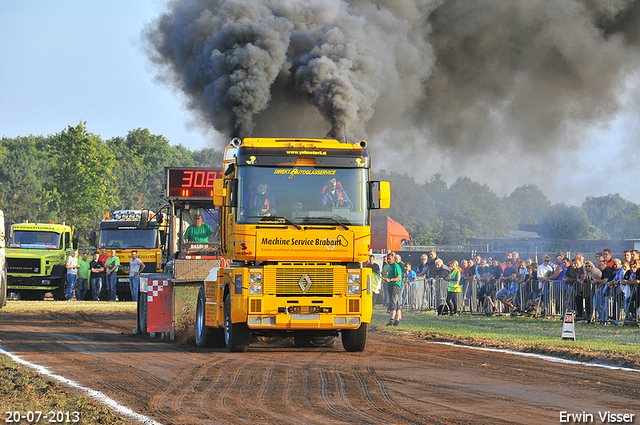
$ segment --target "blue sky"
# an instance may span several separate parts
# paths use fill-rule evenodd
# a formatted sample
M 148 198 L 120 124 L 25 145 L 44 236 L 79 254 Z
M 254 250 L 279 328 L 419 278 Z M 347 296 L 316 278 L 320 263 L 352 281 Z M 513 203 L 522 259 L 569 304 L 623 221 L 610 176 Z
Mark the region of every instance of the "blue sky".
M 86 120 L 88 130 L 104 139 L 126 135 L 132 128 L 148 128 L 154 134 L 162 134 L 173 144 L 181 144 L 193 150 L 208 147 L 222 148 L 220 141 L 214 145 L 215 134 L 202 134 L 202 130 L 190 124 L 191 115 L 182 105 L 181 98 L 168 87 L 154 81 L 154 70 L 141 48 L 140 35 L 144 26 L 160 14 L 164 8 L 164 2 L 149 0 L 94 2 L 90 1 L 66 0 L 60 2 L 4 0 L 0 2 L 0 117 L 0 134 L 7 137 L 54 134 Z

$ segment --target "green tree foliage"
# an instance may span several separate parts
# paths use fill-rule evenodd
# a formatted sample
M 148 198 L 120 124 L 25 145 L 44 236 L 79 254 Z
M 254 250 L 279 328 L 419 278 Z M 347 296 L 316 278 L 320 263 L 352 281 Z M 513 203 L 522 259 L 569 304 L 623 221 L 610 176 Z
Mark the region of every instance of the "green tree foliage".
M 446 243 L 461 243 L 470 238 L 482 237 L 487 238 L 505 237 L 507 232 L 504 205 L 496 194 L 487 185 L 476 182 L 467 177 L 459 177 L 444 197 L 445 201 L 442 206 L 445 219 L 445 229 L 448 229 Z
M 196 166 L 201 167 L 210 167 L 221 168 L 223 163 L 223 152 L 217 150 L 213 148 L 204 148 L 200 150 L 193 152 L 193 156 Z
M 45 185 L 48 197 L 48 203 L 53 214 L 61 220 L 74 227 L 86 228 L 91 220 L 101 215 L 106 208 L 114 202 L 113 175 L 112 170 L 114 166 L 114 155 L 101 140 L 99 136 L 89 133 L 85 127 L 86 123 L 81 123 L 75 127 L 69 127 L 51 138 L 49 152 L 50 159 L 49 178 Z
M 581 206 L 593 224 L 599 228 L 604 233 L 605 237 L 616 239 L 636 238 L 640 237 L 640 206 L 623 198 L 618 193 L 597 197 L 587 197 Z
M 406 174 L 388 173 L 384 170 L 374 176 L 375 179 L 389 181 L 392 188 L 392 201 L 390 210 L 384 210 L 376 211 L 375 214 L 382 215 L 388 215 L 404 226 L 417 244 L 425 244 L 442 240 L 441 229 L 441 221 L 438 219 L 434 202 L 430 197 L 426 196 L 425 187 L 417 184 L 414 179 Z
M 46 140 L 41 136 L 29 136 L 11 139 L 3 137 L 0 143 L 0 154 L 2 158 L 0 169 L 0 208 L 4 211 L 6 219 L 16 222 L 29 221 L 34 222 L 50 220 L 50 214 L 45 207 L 43 185 L 46 178 L 45 174 L 47 167 Z
M 63 221 L 76 227 L 76 232 L 86 239 L 90 231 L 95 230 L 104 213 L 118 209 L 156 208 L 164 185 L 164 166 L 177 166 L 222 167 L 222 152 L 211 148 L 192 151 L 181 145 L 171 146 L 166 138 L 141 128 L 132 130 L 124 137 L 116 137 L 105 142 L 88 131 L 84 122 L 75 127 L 69 127 L 57 135 L 8 138 L 0 138 L 0 206 L 8 220 L 38 222 Z
M 593 225 L 585 211 L 579 207 L 565 204 L 564 202 L 551 206 L 541 221 L 540 231 L 540 235 L 547 238 L 556 239 L 600 239 L 602 235 L 600 231 Z
M 509 222 L 514 228 L 521 224 L 539 224 L 541 219 L 547 212 L 551 203 L 544 193 L 534 184 L 530 184 L 517 187 L 504 201 L 506 212 Z
M 116 209 L 135 209 L 148 208 L 153 209 L 157 206 L 158 196 L 162 194 L 164 178 L 163 172 L 165 166 L 193 166 L 194 162 L 184 147 L 172 148 L 164 136 L 151 134 L 148 129 L 139 128 L 128 133 L 126 137 L 117 137 L 107 142 L 108 149 L 114 153 L 116 158 L 117 179 L 115 184 L 116 192 L 116 204 L 110 206 Z

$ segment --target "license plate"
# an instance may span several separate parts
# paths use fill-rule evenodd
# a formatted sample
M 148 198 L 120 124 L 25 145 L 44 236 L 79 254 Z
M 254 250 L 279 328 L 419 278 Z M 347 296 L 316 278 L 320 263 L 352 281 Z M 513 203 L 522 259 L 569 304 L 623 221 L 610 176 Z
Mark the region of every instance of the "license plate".
M 329 313 L 331 312 L 331 308 L 329 307 L 313 306 L 289 306 L 288 308 L 288 312 L 291 313 Z

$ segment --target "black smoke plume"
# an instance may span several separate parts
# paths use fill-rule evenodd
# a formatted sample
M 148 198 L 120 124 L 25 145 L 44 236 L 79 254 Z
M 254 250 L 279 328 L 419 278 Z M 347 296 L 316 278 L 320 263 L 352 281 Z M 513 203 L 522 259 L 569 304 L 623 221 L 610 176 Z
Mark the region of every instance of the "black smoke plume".
M 185 95 L 188 107 L 196 113 L 202 124 L 228 135 L 253 136 L 312 136 L 327 135 L 353 141 L 372 135 L 384 135 L 387 143 L 404 140 L 411 147 L 428 141 L 442 151 L 464 148 L 469 152 L 480 152 L 507 144 L 518 147 L 550 148 L 571 129 L 603 123 L 615 116 L 627 77 L 637 70 L 640 39 L 640 5 L 633 0 L 436 0 L 226 0 L 175 0 L 168 4 L 168 10 L 143 31 L 148 56 L 157 66 L 159 78 Z

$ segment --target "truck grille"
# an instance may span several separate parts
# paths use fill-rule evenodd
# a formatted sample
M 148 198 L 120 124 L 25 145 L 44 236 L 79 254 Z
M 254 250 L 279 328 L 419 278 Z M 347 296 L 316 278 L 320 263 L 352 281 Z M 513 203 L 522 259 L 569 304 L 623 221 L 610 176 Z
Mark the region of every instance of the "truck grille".
M 302 296 L 306 295 L 317 296 L 321 295 L 330 296 L 337 292 L 343 292 L 346 286 L 346 274 L 344 268 L 340 267 L 287 266 L 277 266 L 275 267 L 265 267 L 264 272 L 264 285 L 266 293 L 274 293 L 278 296 Z
M 8 257 L 6 260 L 7 266 L 7 273 L 12 274 L 10 273 L 23 274 L 27 273 L 34 274 L 41 274 L 41 263 L 40 259 L 36 258 L 37 259 L 30 258 L 26 259 L 20 258 L 12 258 Z

